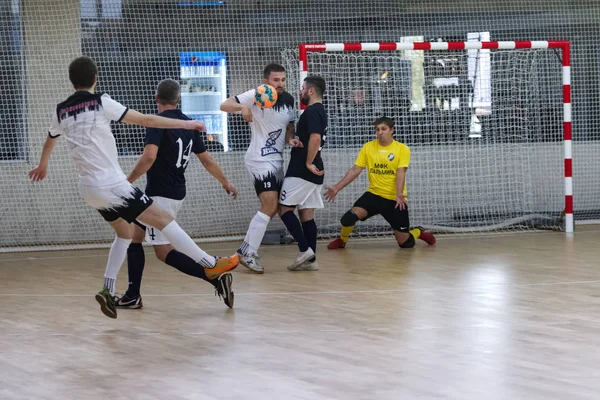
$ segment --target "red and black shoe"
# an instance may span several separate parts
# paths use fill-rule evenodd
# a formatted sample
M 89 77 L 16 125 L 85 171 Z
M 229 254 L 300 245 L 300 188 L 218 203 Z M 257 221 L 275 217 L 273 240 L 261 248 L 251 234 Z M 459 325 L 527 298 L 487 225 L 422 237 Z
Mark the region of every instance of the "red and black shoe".
M 415 227 L 421 231 L 421 233 L 419 239 L 423 240 L 425 242 L 429 245 L 433 245 L 437 242 L 435 236 L 431 233 L 426 231 L 421 227 Z
M 345 248 L 346 244 L 339 236 L 338 238 L 337 238 L 328 244 L 327 248 L 331 250 L 332 249 L 336 249 Z

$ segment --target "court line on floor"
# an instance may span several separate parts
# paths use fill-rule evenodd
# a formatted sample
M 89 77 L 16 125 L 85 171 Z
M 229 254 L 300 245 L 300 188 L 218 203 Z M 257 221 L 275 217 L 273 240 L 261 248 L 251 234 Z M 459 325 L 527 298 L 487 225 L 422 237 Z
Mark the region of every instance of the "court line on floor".
M 375 289 L 362 290 L 320 291 L 286 292 L 235 292 L 237 296 L 266 296 L 273 295 L 277 296 L 304 295 L 317 295 L 321 294 L 326 295 L 331 294 L 335 295 L 340 294 L 374 294 L 428 291 L 441 291 L 466 289 L 475 290 L 484 290 L 490 286 L 502 286 L 501 282 L 478 287 L 464 286 L 452 287 L 448 286 L 428 288 L 390 289 L 379 290 Z M 600 280 L 590 280 L 586 281 L 575 281 L 547 282 L 506 285 L 510 287 L 530 287 L 547 286 L 570 285 L 600 284 Z M 94 295 L 92 294 L 42 294 L 20 293 L 0 293 L 0 297 L 86 297 Z M 214 296 L 214 293 L 180 293 L 176 294 L 144 294 L 143 297 L 189 297 Z
M 0 258 L 0 264 L 5 262 L 26 261 L 48 260 L 71 259 L 85 258 L 89 258 L 108 257 L 108 248 L 105 254 L 83 255 L 56 256 L 58 257 L 32 257 L 30 256 L 21 258 L 5 259 Z M 211 253 L 226 252 L 230 252 L 235 251 L 230 248 L 225 249 L 211 248 L 210 251 Z M 145 252 L 145 255 L 150 256 L 154 255 L 154 251 Z
M 544 234 L 547 235 L 566 235 L 562 232 L 555 232 L 535 231 L 533 232 L 505 232 L 485 234 L 472 233 L 441 235 L 437 236 L 438 241 L 450 240 L 486 238 L 504 237 L 511 236 L 527 236 Z M 0 259 L 0 265 L 4 262 L 25 261 L 43 260 L 64 259 L 89 258 L 93 258 L 109 254 L 107 249 L 101 249 L 106 250 L 106 254 L 82 255 L 75 255 L 52 257 L 26 257 L 6 259 Z M 357 243 L 381 242 L 383 238 L 393 244 L 393 237 L 378 237 L 353 239 Z M 208 246 L 203 246 L 210 249 L 211 252 L 228 252 L 235 251 L 230 247 L 225 248 Z M 585 233 L 599 233 L 600 229 L 586 230 Z M 325 244 L 329 240 L 319 240 L 317 244 Z M 151 250 L 145 252 L 145 254 L 150 256 L 155 253 Z M 73 251 L 88 251 L 78 249 Z M 89 251 L 94 251 L 99 249 L 90 249 Z M 58 250 L 61 251 L 69 251 L 67 250 Z M 210 243 L 205 244 L 210 245 Z

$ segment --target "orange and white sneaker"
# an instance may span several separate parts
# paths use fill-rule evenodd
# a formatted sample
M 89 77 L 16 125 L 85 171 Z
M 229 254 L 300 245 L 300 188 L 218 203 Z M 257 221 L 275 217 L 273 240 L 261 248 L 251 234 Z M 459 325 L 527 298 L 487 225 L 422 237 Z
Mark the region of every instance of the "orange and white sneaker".
M 327 248 L 331 250 L 332 249 L 346 248 L 345 247 L 346 243 L 339 237 L 337 238 L 328 244 Z
M 215 265 L 211 268 L 204 268 L 205 273 L 208 279 L 212 280 L 217 278 L 226 273 L 236 268 L 240 261 L 238 253 L 228 257 L 215 257 L 216 261 Z

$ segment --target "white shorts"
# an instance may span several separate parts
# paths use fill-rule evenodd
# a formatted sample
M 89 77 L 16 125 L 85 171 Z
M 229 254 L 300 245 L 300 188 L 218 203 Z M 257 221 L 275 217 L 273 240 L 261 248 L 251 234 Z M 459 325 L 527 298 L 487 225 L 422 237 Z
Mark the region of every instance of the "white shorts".
M 154 202 L 157 205 L 171 215 L 175 219 L 179 210 L 183 204 L 183 200 L 176 200 L 168 198 L 157 196 L 152 196 L 151 198 Z M 165 245 L 170 243 L 159 230 L 151 226 L 146 226 L 145 240 L 152 245 Z
M 80 193 L 87 204 L 97 209 L 106 221 L 111 222 L 121 218 L 131 223 L 135 221 L 137 217 L 151 205 L 153 201 L 139 189 L 131 184 L 126 179 L 116 184 L 105 187 L 98 187 L 79 184 Z
M 297 177 L 286 177 L 283 182 L 279 203 L 284 206 L 291 207 L 297 206 L 300 209 L 317 209 L 324 208 L 321 192 L 322 185 L 316 184 Z
M 246 160 L 246 166 L 254 185 L 257 195 L 266 191 L 280 191 L 284 176 L 283 161 L 256 161 Z

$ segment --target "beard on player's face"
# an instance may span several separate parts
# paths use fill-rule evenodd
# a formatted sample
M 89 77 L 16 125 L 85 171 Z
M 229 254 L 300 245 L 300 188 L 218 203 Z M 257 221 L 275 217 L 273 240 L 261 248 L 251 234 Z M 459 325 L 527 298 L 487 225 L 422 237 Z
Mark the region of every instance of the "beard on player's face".
M 308 93 L 304 92 L 301 96 L 301 104 L 306 105 L 308 105 L 309 101 L 310 101 L 310 97 L 309 97 Z

